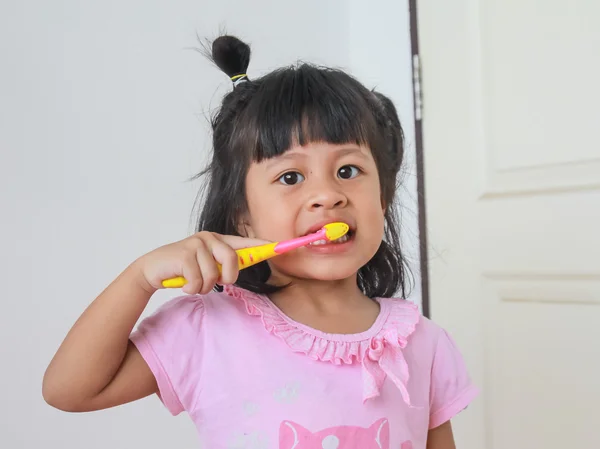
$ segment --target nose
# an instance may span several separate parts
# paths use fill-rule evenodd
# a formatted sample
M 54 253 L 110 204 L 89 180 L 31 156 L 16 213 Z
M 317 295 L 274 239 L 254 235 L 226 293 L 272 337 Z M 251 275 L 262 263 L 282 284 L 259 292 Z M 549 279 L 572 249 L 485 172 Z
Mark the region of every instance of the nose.
M 309 199 L 307 203 L 307 208 L 312 210 L 320 208 L 327 209 L 331 209 L 343 207 L 347 205 L 348 201 L 347 197 L 338 184 L 330 181 L 331 182 L 321 182 L 313 186 Z

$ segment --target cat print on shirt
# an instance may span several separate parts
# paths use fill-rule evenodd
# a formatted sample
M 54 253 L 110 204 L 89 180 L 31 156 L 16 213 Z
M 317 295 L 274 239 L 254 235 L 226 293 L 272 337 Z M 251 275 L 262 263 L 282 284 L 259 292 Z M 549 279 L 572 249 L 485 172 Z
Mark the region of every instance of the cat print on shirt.
M 342 426 L 330 428 L 314 433 L 299 425 L 290 421 L 285 421 L 281 423 L 279 437 L 279 449 L 390 449 L 389 442 L 389 421 L 386 419 L 380 419 L 370 427 L 366 428 L 351 426 Z M 412 449 L 412 444 L 409 440 L 401 444 L 401 449 Z

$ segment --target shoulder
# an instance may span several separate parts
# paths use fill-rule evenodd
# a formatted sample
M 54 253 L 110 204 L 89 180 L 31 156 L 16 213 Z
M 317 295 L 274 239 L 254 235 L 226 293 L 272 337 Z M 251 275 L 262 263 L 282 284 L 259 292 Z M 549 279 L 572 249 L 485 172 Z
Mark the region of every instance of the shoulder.
M 189 317 L 199 313 L 203 313 L 205 308 L 206 295 L 183 295 L 170 299 L 162 305 L 158 307 L 154 313 L 154 315 L 159 314 L 165 314 L 175 316 Z
M 430 348 L 435 360 L 447 356 L 456 357 L 460 358 L 461 356 L 457 344 L 451 335 L 447 330 L 428 318 L 421 316 L 415 334 L 415 340 L 421 345 Z
M 414 337 L 420 341 L 426 342 L 435 345 L 438 341 L 446 332 L 442 327 L 430 319 L 420 314 L 418 325 L 416 327 Z
M 390 311 L 390 319 L 398 328 L 400 334 L 405 336 L 406 345 L 404 349 L 405 353 L 413 360 L 418 360 L 419 364 L 425 367 L 433 364 L 437 354 L 452 351 L 457 351 L 454 341 L 447 331 L 439 325 L 427 317 L 423 316 L 416 305 L 406 300 L 392 298 L 387 300 Z
M 463 360 L 460 351 L 451 335 L 447 330 L 428 318 L 421 316 L 419 322 L 413 335 L 413 342 L 414 350 L 418 351 L 423 356 L 427 354 L 431 364 L 443 364 L 442 360 L 457 359 Z
M 176 330 L 178 326 L 193 327 L 197 327 L 206 321 L 212 319 L 216 315 L 222 315 L 229 316 L 232 310 L 237 308 L 231 297 L 224 293 L 218 292 L 212 292 L 205 295 L 187 295 L 179 296 L 169 300 L 155 309 L 148 317 L 144 319 L 140 325 L 141 328 L 147 328 L 159 326 L 169 326 Z
M 156 308 L 142 323 L 150 323 L 159 321 L 172 323 L 186 321 L 194 321 L 202 319 L 205 311 L 205 296 L 195 295 L 179 296 L 169 300 Z
M 398 327 L 399 332 L 407 337 L 408 344 L 414 346 L 421 346 L 433 347 L 444 332 L 444 329 L 426 317 L 422 315 L 417 305 L 407 300 L 396 298 L 390 298 L 381 300 L 389 310 L 389 314 L 388 321 Z
M 236 300 L 224 293 L 215 292 L 204 295 L 187 295 L 176 297 L 162 304 L 148 316 L 141 321 L 130 337 L 139 349 L 143 346 L 152 347 L 155 352 L 169 352 L 177 348 L 195 347 L 202 342 L 205 343 L 219 337 L 229 330 L 239 328 L 247 314 L 243 313 Z

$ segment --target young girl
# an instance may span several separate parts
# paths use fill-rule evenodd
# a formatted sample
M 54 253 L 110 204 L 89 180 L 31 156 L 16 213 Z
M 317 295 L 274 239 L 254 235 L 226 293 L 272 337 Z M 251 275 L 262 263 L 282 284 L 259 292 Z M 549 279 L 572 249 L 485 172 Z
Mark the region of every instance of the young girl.
M 91 411 L 123 404 L 156 393 L 173 415 L 186 411 L 194 422 L 206 448 L 303 449 L 454 449 L 450 419 L 467 406 L 476 395 L 458 351 L 445 331 L 420 315 L 416 306 L 393 295 L 404 292 L 405 273 L 394 209 L 397 176 L 403 158 L 403 134 L 396 111 L 389 98 L 368 89 L 344 72 L 306 64 L 280 69 L 253 81 L 246 76 L 251 48 L 234 37 L 222 36 L 213 43 L 212 59 L 235 83 L 212 122 L 214 151 L 207 173 L 209 181 L 196 235 L 152 251 L 132 263 L 89 307 L 76 322 L 47 369 L 42 390 L 47 403 L 66 411 Z M 350 236 L 337 242 L 313 244 L 238 272 L 235 249 L 304 236 L 331 222 L 347 222 Z M 184 296 L 171 300 L 132 331 L 147 303 L 166 278 L 185 276 Z

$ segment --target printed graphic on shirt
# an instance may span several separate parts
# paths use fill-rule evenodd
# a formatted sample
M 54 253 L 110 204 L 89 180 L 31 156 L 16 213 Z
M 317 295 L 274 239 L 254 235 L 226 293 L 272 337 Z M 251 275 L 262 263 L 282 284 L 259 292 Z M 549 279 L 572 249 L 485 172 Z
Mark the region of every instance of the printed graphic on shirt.
M 385 418 L 377 421 L 371 427 L 367 428 L 351 426 L 342 426 L 329 428 L 315 433 L 311 432 L 300 425 L 290 421 L 285 421 L 281 423 L 279 437 L 279 449 L 390 449 L 389 442 L 389 421 Z M 409 440 L 401 444 L 401 449 L 412 449 L 412 444 Z
M 250 417 L 256 415 L 257 411 L 258 412 L 259 408 L 258 404 L 255 403 L 251 401 L 247 401 L 243 403 L 243 408 L 245 415 Z
M 276 391 L 273 396 L 275 400 L 281 403 L 285 403 L 289 404 L 295 402 L 298 396 L 300 388 L 300 384 L 297 382 L 292 382 L 287 384 L 282 388 Z
M 269 449 L 268 438 L 259 432 L 250 432 L 252 433 L 237 434 L 232 437 L 229 441 L 227 447 L 229 449 Z

